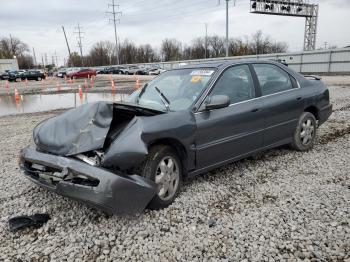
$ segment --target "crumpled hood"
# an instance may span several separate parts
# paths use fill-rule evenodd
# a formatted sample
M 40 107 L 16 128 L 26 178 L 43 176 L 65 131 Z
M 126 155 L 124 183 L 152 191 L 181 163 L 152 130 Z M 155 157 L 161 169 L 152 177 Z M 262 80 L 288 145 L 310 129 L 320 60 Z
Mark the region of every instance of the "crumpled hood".
M 40 150 L 57 155 L 64 156 L 68 156 L 86 152 L 102 148 L 103 146 L 111 124 L 113 116 L 113 104 L 108 102 L 97 102 L 83 105 L 77 108 L 68 111 L 62 114 L 47 120 L 41 123 L 34 129 L 33 134 L 34 142 Z

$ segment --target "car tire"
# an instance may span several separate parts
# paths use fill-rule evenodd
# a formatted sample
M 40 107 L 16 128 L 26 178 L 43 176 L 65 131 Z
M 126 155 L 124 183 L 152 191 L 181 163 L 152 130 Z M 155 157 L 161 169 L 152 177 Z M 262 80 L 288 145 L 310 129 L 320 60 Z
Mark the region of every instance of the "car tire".
M 182 165 L 180 159 L 172 148 L 168 146 L 164 145 L 159 145 L 151 148 L 147 158 L 141 166 L 140 170 L 141 176 L 142 176 L 158 184 L 159 186 L 159 192 L 151 201 L 148 206 L 148 208 L 153 210 L 157 210 L 168 207 L 170 205 L 171 205 L 179 193 L 182 185 L 182 176 L 183 172 Z M 170 161 L 172 161 L 172 165 Z
M 42 79 L 43 78 L 39 77 L 38 76 L 37 81 L 41 81 Z
M 312 113 L 306 112 L 304 112 L 299 119 L 298 124 L 294 133 L 293 140 L 294 141 L 290 144 L 292 148 L 298 151 L 307 151 L 313 148 L 315 142 L 317 131 L 317 121 L 315 117 Z

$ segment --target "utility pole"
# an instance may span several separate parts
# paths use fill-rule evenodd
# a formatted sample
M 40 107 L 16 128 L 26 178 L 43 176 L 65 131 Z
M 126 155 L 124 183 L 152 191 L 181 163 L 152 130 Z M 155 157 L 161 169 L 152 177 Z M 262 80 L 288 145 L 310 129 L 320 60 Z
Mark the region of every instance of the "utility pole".
M 225 0 L 226 2 L 226 38 L 225 42 L 226 52 L 226 57 L 230 56 L 229 55 L 229 35 L 228 37 L 229 33 L 229 1 L 231 0 Z M 236 0 L 234 0 L 234 7 L 236 3 Z M 220 4 L 220 0 L 219 1 L 219 6 Z
M 78 26 L 76 27 L 77 31 L 75 32 L 73 32 L 79 36 L 77 36 L 78 42 L 78 46 L 80 51 L 81 59 L 82 67 L 83 65 L 83 59 L 82 44 L 82 34 L 83 34 L 85 33 L 81 31 L 82 29 L 82 28 L 78 22 Z
M 208 40 L 207 42 L 208 38 L 208 23 L 205 23 L 205 28 L 206 32 L 205 37 L 205 60 L 207 57 L 207 48 L 208 44 L 207 46 Z
M 56 62 L 54 63 L 57 68 L 58 66 L 58 58 L 57 53 L 55 50 L 54 55 L 55 60 L 54 61 Z
M 36 67 L 37 65 L 36 55 L 35 52 L 34 47 L 32 48 L 33 52 L 34 64 Z
M 231 0 L 226 0 L 226 57 L 228 57 L 229 53 L 229 42 L 228 38 L 229 30 L 229 1 Z
M 71 52 L 67 38 L 64 26 L 62 26 L 62 28 L 64 35 L 68 51 L 69 57 L 68 62 L 70 60 L 71 56 Z
M 116 61 L 119 66 L 119 55 L 118 40 L 117 33 L 116 22 L 120 22 L 120 19 L 117 19 L 116 16 L 118 15 L 122 15 L 122 12 L 116 12 L 115 7 L 119 8 L 119 5 L 116 5 L 114 0 L 112 0 L 112 3 L 107 5 L 109 6 L 107 7 L 112 7 L 112 12 L 107 12 L 107 13 L 112 15 L 112 19 L 109 20 L 112 21 L 113 21 L 114 25 L 115 44 L 116 57 Z

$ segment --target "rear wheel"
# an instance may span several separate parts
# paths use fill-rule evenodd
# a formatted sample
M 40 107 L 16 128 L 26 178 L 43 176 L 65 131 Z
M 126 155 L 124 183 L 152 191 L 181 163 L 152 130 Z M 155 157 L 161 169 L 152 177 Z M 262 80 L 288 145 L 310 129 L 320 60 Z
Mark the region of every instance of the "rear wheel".
M 316 136 L 317 128 L 317 122 L 315 117 L 312 113 L 306 112 L 304 112 L 299 119 L 298 124 L 293 137 L 293 141 L 291 145 L 293 149 L 300 151 L 307 151 L 313 148 Z
M 149 154 L 146 160 L 142 165 L 140 171 L 142 176 L 154 182 L 158 185 L 159 192 L 151 201 L 148 207 L 151 209 L 158 209 L 165 208 L 172 204 L 179 192 L 182 184 L 182 167 L 180 159 L 171 147 L 163 145 L 158 145 L 160 146 L 155 146 L 150 149 Z

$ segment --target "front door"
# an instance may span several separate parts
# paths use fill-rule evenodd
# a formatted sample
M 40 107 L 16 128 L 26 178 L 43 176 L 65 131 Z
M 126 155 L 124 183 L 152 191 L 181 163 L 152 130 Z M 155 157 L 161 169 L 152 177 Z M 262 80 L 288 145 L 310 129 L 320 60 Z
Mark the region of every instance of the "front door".
M 226 69 L 221 76 L 208 96 L 221 95 L 227 95 L 230 99 L 230 106 L 224 108 L 207 111 L 204 108 L 195 114 L 197 125 L 196 148 L 197 152 L 196 156 L 196 170 L 204 169 L 204 168 L 217 166 L 248 154 L 258 149 L 262 146 L 264 121 L 262 113 L 262 104 L 260 100 L 256 98 L 256 90 L 252 76 L 248 65 L 238 65 Z

